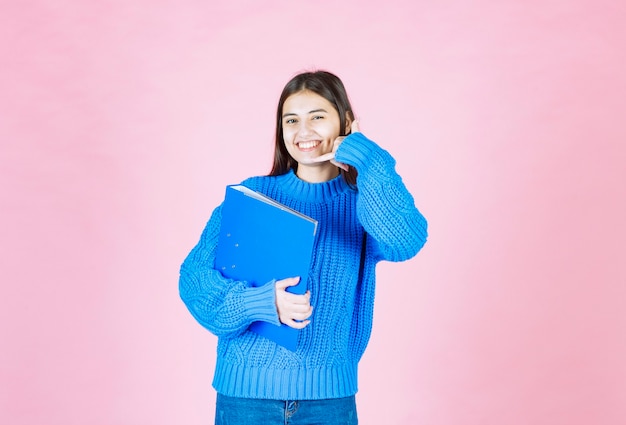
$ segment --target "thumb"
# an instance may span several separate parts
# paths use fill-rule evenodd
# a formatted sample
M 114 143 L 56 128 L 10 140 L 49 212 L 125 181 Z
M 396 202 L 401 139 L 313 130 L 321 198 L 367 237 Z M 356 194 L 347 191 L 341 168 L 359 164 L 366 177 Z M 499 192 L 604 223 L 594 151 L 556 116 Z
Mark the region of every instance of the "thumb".
M 300 280 L 299 276 L 295 277 L 293 277 L 280 280 L 276 282 L 276 288 L 279 289 L 284 289 L 288 287 L 294 286 L 298 284 Z

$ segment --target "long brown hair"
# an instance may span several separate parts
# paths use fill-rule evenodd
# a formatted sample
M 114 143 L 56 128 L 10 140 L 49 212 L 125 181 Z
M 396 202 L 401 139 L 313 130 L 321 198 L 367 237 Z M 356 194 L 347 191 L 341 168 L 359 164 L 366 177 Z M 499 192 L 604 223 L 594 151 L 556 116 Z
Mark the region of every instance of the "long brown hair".
M 350 133 L 350 128 L 346 128 L 346 120 L 353 121 L 354 115 L 345 88 L 341 80 L 335 75 L 328 71 L 318 71 L 301 73 L 292 78 L 285 86 L 280 96 L 277 111 L 274 160 L 270 176 L 283 175 L 291 170 L 297 171 L 298 163 L 291 157 L 286 148 L 283 137 L 282 116 L 284 104 L 287 98 L 294 94 L 305 90 L 313 92 L 321 96 L 330 102 L 338 112 L 340 121 L 340 135 L 344 136 Z M 348 184 L 356 186 L 357 171 L 351 165 L 348 171 L 340 170 L 341 174 Z

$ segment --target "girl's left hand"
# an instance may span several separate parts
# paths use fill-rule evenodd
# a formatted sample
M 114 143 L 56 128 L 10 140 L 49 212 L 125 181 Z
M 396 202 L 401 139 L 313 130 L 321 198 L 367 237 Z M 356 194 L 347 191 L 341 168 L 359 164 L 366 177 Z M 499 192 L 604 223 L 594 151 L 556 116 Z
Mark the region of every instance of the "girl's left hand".
M 348 165 L 335 161 L 335 154 L 339 146 L 342 142 L 347 136 L 340 136 L 335 139 L 332 151 L 323 155 L 319 156 L 312 160 L 312 162 L 320 162 L 329 161 L 336 166 L 344 170 L 344 171 L 348 171 Z M 360 132 L 359 124 L 357 120 L 353 120 L 351 124 L 351 134 L 353 133 Z

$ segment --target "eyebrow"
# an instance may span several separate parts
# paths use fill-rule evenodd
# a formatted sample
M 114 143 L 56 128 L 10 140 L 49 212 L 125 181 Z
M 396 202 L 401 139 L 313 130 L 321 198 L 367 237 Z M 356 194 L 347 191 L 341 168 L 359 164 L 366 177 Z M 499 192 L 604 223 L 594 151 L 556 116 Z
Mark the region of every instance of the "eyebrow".
M 327 113 L 327 110 L 320 108 L 321 109 L 317 109 L 309 111 L 308 114 L 323 112 Z M 297 116 L 297 114 L 288 112 L 288 113 L 283 114 L 282 118 L 283 117 L 284 118 L 288 116 Z

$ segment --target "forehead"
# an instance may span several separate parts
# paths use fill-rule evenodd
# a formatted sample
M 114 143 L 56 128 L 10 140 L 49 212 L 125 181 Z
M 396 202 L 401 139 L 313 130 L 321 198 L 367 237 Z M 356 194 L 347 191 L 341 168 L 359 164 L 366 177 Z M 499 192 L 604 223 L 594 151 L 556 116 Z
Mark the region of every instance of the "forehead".
M 325 98 L 318 94 L 308 90 L 304 90 L 293 94 L 286 99 L 283 106 L 283 113 L 288 113 L 305 114 L 315 110 L 323 109 L 329 112 L 336 111 L 335 106 Z

